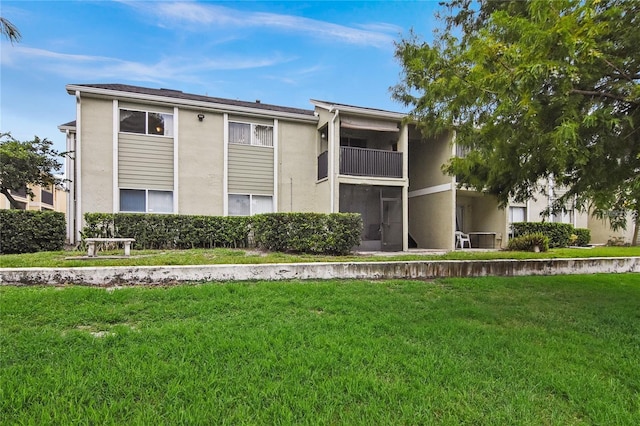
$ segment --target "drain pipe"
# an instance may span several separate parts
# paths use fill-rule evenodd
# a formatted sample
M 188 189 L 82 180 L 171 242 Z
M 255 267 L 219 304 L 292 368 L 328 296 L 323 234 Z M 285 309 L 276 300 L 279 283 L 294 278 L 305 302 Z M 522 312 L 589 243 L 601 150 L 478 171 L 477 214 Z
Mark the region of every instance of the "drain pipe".
M 75 90 L 76 106 L 76 128 L 74 160 L 75 186 L 76 193 L 74 210 L 75 228 L 73 231 L 75 235 L 74 239 L 76 242 L 81 240 L 81 230 L 83 225 L 82 208 L 82 184 L 81 175 L 82 159 L 81 155 L 82 145 L 82 128 L 81 105 L 81 95 L 79 90 Z
M 330 213 L 335 213 L 335 160 L 335 136 L 334 138 L 335 130 L 335 124 L 339 114 L 339 110 L 333 106 L 329 109 L 329 113 L 333 112 L 334 116 L 330 122 L 328 141 L 329 145 L 329 173 L 330 195 Z

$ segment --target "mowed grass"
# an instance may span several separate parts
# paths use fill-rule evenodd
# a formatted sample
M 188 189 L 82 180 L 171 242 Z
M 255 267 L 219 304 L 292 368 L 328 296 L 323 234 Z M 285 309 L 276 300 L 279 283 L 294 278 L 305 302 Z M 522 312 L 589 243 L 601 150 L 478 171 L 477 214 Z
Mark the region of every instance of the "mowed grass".
M 85 259 L 86 252 L 74 251 L 45 252 L 13 255 L 0 255 L 0 267 L 9 268 L 32 267 L 71 267 L 94 266 L 143 266 L 178 265 L 237 264 L 318 262 L 375 262 L 429 260 L 467 260 L 512 259 L 572 258 L 595 257 L 621 257 L 640 256 L 640 247 L 594 247 L 592 248 L 567 248 L 553 249 L 545 253 L 459 250 L 446 253 L 426 254 L 409 252 L 405 253 L 377 255 L 354 254 L 347 256 L 328 256 L 266 252 L 251 250 L 218 248 L 214 249 L 170 250 L 132 250 L 131 258 L 110 259 L 103 256 L 110 255 L 123 255 L 123 249 L 98 253 L 103 258 Z
M 640 274 L 504 278 L 446 279 L 431 281 L 336 281 L 227 283 L 166 287 L 107 289 L 80 287 L 0 287 L 0 421 L 4 424 L 314 424 L 368 425 L 419 424 L 571 424 L 640 425 Z

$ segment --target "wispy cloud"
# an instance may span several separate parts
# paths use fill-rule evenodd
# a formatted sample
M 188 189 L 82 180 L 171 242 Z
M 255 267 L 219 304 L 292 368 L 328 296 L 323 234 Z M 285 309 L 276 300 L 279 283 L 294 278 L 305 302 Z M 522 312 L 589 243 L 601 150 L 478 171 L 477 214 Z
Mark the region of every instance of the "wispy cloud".
M 193 31 L 209 30 L 213 28 L 220 29 L 233 29 L 264 28 L 293 33 L 298 33 L 302 36 L 318 38 L 349 44 L 379 48 L 387 48 L 393 45 L 394 38 L 401 30 L 398 26 L 383 23 L 361 24 L 356 28 L 298 16 L 262 12 L 242 11 L 223 6 L 203 3 L 187 2 L 142 2 L 124 1 L 123 3 L 137 9 L 148 16 L 153 14 L 158 20 L 160 26 L 167 27 L 176 27 Z
M 224 58 L 195 60 L 191 58 L 171 57 L 162 59 L 154 63 L 146 63 L 126 60 L 110 57 L 63 53 L 40 49 L 21 46 L 15 46 L 10 49 L 2 49 L 1 62 L 3 67 L 8 66 L 19 68 L 24 68 L 34 66 L 56 73 L 70 79 L 84 79 L 88 76 L 95 80 L 106 79 L 125 79 L 135 81 L 142 81 L 159 82 L 171 80 L 192 80 L 200 73 L 209 71 L 250 69 L 268 67 L 291 60 L 280 55 L 271 55 L 267 58 L 228 57 Z

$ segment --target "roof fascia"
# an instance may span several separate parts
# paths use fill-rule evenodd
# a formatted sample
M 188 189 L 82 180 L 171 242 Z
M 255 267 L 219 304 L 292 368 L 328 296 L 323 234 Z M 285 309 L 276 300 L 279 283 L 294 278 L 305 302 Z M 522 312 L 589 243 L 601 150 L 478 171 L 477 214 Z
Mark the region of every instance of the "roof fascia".
M 65 132 L 68 130 L 69 131 L 76 131 L 76 126 L 70 126 L 61 125 L 56 127 L 60 130 L 58 131 Z
M 312 115 L 310 116 L 288 112 L 278 111 L 224 104 L 212 102 L 197 101 L 166 96 L 151 95 L 132 92 L 83 86 L 73 85 L 67 85 L 66 87 L 68 94 L 73 94 L 77 91 L 110 98 L 123 98 L 161 104 L 167 104 L 167 103 L 184 106 L 202 109 L 206 111 L 218 112 L 222 113 L 229 112 L 258 117 L 264 117 L 266 116 L 291 120 L 316 123 L 319 119 Z
M 321 101 L 311 100 L 311 103 L 318 107 L 325 109 L 331 112 L 338 110 L 343 113 L 347 113 L 362 116 L 391 119 L 401 121 L 408 115 L 406 114 L 388 111 L 374 110 L 360 107 L 337 104 L 331 104 Z

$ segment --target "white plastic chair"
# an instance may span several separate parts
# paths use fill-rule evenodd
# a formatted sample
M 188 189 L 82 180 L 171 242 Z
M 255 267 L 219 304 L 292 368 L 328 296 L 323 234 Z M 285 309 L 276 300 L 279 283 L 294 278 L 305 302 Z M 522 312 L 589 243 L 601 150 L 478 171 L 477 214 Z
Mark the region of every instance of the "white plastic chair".
M 469 235 L 464 233 L 460 231 L 455 231 L 455 236 L 456 242 L 455 247 L 457 248 L 459 247 L 463 249 L 464 247 L 464 242 L 468 243 L 469 248 L 471 248 L 471 244 L 470 240 Z

